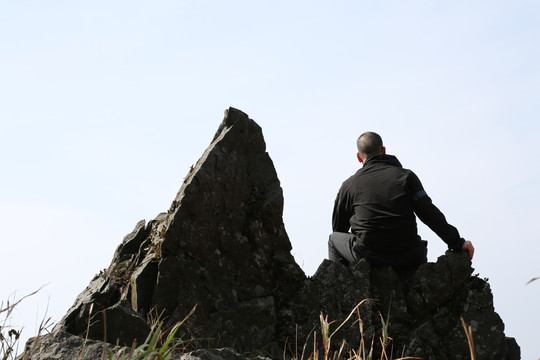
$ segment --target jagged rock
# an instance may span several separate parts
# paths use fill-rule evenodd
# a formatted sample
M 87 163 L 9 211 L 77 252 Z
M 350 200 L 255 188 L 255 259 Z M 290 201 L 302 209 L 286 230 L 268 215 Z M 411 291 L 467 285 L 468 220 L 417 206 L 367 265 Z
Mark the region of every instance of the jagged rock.
M 93 279 L 51 334 L 44 339 L 52 349 L 42 356 L 27 345 L 26 352 L 33 359 L 71 359 L 65 347 L 79 347 L 83 338 L 88 337 L 97 350 L 103 339 L 112 344 L 130 345 L 135 341 L 140 344 L 147 337 L 153 321 L 160 316 L 166 328 L 182 321 L 196 304 L 196 309 L 186 322 L 189 329 L 180 335 L 199 339 L 196 346 L 207 350 L 177 355 L 175 359 L 241 359 L 247 353 L 258 353 L 277 358 L 298 356 L 304 351 L 307 359 L 315 347 L 322 353 L 321 320 L 327 319 L 332 337 L 329 351 L 358 351 L 362 344 L 368 352 L 374 338 L 375 354 L 382 352 L 379 339 L 386 330 L 392 339 L 385 351 L 433 360 L 469 358 L 469 349 L 461 319 L 472 328 L 477 359 L 519 359 L 519 347 L 514 339 L 505 339 L 503 322 L 493 308 L 493 299 L 488 282 L 472 275 L 473 270 L 466 254 L 449 252 L 433 263 L 424 264 L 415 272 L 395 272 L 391 267 L 373 267 L 366 259 L 347 267 L 324 259 L 313 277 L 306 277 L 291 255 L 291 245 L 284 228 L 282 217 L 283 201 L 282 190 L 272 162 L 266 151 L 261 128 L 242 111 L 230 108 L 207 150 L 188 174 L 169 210 L 147 223 L 141 220 L 117 248 L 110 266 Z M 215 350 L 224 346 L 235 350 Z
M 228 348 L 223 348 L 221 349 L 201 349 L 190 352 L 179 356 L 178 360 L 245 360 L 246 358 L 244 355 L 240 355 L 232 349 Z M 252 358 L 248 358 L 246 359 L 253 360 L 268 360 L 268 358 L 261 356 L 257 356 Z
M 109 344 L 102 341 L 98 341 L 70 334 L 62 329 L 58 329 L 53 333 L 29 339 L 26 345 L 24 354 L 17 359 L 26 360 L 79 359 L 107 359 L 109 351 L 114 353 L 122 349 L 120 347 Z
M 149 332 L 147 320 L 151 313 L 160 314 L 166 319 L 166 326 L 181 321 L 196 304 L 197 310 L 190 319 L 190 331 L 194 337 L 207 339 L 210 346 L 215 347 L 227 345 L 242 350 L 275 348 L 281 346 L 275 341 L 281 308 L 303 283 L 305 276 L 290 253 L 291 245 L 284 228 L 282 217 L 283 203 L 282 190 L 272 162 L 266 151 L 261 128 L 243 112 L 230 108 L 211 144 L 185 179 L 168 212 L 161 214 L 147 225 L 142 220 L 124 239 L 114 254 L 110 267 L 96 277 L 79 297 L 58 326 L 73 334 L 100 340 L 106 335 L 109 342 L 129 345 L 135 339 L 142 342 Z M 126 334 L 123 324 L 128 324 L 130 333 Z

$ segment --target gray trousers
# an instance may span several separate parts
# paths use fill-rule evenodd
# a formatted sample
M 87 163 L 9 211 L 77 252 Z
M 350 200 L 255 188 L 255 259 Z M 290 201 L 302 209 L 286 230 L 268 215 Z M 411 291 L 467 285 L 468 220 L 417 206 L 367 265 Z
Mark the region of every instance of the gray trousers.
M 333 232 L 329 237 L 328 246 L 328 254 L 330 260 L 342 263 L 342 264 L 347 265 L 358 261 L 361 257 L 355 252 L 353 248 L 356 243 L 356 238 L 354 234 L 337 232 Z
M 335 232 L 329 236 L 328 247 L 329 259 L 333 261 L 339 262 L 347 266 L 358 261 L 363 257 L 369 258 L 371 263 L 377 265 L 392 265 L 395 269 L 406 270 L 414 270 L 420 265 L 427 262 L 427 241 L 422 240 L 418 236 L 418 242 L 411 247 L 398 252 L 378 252 L 370 251 L 369 255 L 361 255 L 353 249 L 356 244 L 356 238 L 355 234 Z

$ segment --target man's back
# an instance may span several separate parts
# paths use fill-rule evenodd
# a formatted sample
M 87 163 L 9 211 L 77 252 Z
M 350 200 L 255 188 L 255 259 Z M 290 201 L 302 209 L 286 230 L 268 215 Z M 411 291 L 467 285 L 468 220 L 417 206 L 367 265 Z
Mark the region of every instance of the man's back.
M 369 250 L 390 252 L 403 250 L 418 242 L 416 221 L 414 213 L 413 198 L 414 191 L 413 187 L 416 177 L 410 170 L 403 169 L 396 157 L 382 154 L 371 157 L 359 171 L 345 182 L 341 189 L 336 202 L 333 217 L 333 231 L 346 232 L 351 228 L 353 234 L 363 234 L 363 247 Z

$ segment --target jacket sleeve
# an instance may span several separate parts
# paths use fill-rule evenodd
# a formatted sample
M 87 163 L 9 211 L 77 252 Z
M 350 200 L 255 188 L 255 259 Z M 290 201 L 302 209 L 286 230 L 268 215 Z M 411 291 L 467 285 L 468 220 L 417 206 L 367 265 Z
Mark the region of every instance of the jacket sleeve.
M 337 195 L 335 200 L 332 218 L 332 228 L 333 232 L 341 232 L 345 233 L 349 231 L 350 227 L 350 219 L 353 214 L 352 206 L 349 206 L 347 197 L 348 193 L 348 180 L 342 186 L 339 191 Z
M 453 226 L 449 224 L 441 211 L 433 204 L 431 199 L 425 191 L 419 179 L 412 171 L 409 177 L 408 186 L 413 202 L 414 211 L 420 220 L 425 224 L 433 231 L 447 244 L 449 249 L 456 250 L 461 250 L 464 240 L 460 236 L 458 230 Z

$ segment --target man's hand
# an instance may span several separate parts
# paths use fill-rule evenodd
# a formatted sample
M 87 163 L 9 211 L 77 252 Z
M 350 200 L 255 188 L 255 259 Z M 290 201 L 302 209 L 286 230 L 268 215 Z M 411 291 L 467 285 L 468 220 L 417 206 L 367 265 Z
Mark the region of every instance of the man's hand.
M 462 250 L 466 250 L 469 254 L 470 259 L 472 260 L 474 253 L 474 246 L 473 246 L 471 241 L 465 241 L 463 245 L 462 246 Z

